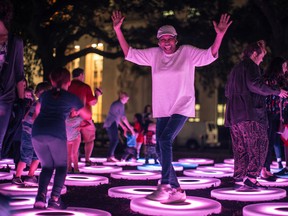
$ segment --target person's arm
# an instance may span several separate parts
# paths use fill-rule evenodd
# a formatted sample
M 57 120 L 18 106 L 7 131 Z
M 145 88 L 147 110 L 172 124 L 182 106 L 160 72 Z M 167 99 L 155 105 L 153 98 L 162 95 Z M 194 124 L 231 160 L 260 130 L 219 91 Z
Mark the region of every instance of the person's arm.
M 84 107 L 78 110 L 77 112 L 79 115 L 81 117 L 85 120 L 90 120 L 92 116 L 91 110 L 89 109 L 85 106 Z
M 214 21 L 213 20 L 213 25 L 216 32 L 216 36 L 214 42 L 211 47 L 211 51 L 213 56 L 215 57 L 217 54 L 221 45 L 222 41 L 223 38 L 227 30 L 232 23 L 231 19 L 230 21 L 230 16 L 227 14 L 222 14 L 220 20 L 218 24 Z
M 125 56 L 126 57 L 128 53 L 130 47 L 125 38 L 122 32 L 121 27 L 123 22 L 125 18 L 120 11 L 114 11 L 111 17 L 113 22 L 113 27 L 120 45 L 123 52 Z
M 22 80 L 23 81 L 19 81 L 16 85 L 18 96 L 19 99 L 24 99 L 24 81 Z
M 121 120 L 119 124 L 121 124 L 122 121 L 122 125 L 124 122 L 124 124 L 130 131 L 134 131 L 133 127 L 131 126 L 126 116 L 122 116 Z

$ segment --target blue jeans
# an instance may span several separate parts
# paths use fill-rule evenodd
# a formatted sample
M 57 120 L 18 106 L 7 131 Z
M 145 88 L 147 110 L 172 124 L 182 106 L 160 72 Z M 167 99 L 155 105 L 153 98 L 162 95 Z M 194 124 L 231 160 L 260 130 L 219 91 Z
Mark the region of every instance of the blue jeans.
M 156 149 L 162 169 L 161 173 L 162 175 L 161 184 L 170 184 L 172 188 L 179 188 L 180 186 L 174 169 L 172 163 L 173 158 L 172 151 L 172 145 L 176 137 L 184 125 L 188 117 L 177 114 L 174 114 L 170 117 L 165 117 L 157 118 L 156 129 L 156 141 L 157 139 Z
M 0 159 L 2 158 L 1 155 L 3 143 L 4 135 L 5 137 L 6 132 L 9 122 L 11 114 L 13 104 L 12 103 L 8 104 L 6 104 L 2 102 L 0 102 Z
M 32 139 L 31 134 L 24 130 L 22 130 L 21 138 L 20 153 L 20 161 L 24 162 L 25 163 L 30 165 L 32 161 L 38 160 L 38 158 L 34 150 L 32 143 Z
M 117 122 L 113 122 L 111 126 L 107 128 L 106 129 L 109 139 L 110 142 L 108 152 L 108 157 L 114 156 L 114 153 L 116 148 L 119 141 L 118 134 L 118 127 L 116 123 Z
M 53 174 L 54 169 L 56 169 L 52 191 L 51 196 L 59 197 L 61 195 L 61 191 L 65 181 L 67 170 L 67 145 L 66 140 L 62 140 L 58 138 L 51 136 L 47 135 L 38 136 L 32 137 L 32 143 L 36 153 L 40 161 L 42 169 L 40 174 L 38 192 L 37 196 L 45 195 L 46 197 L 47 192 L 47 188 L 50 182 L 50 180 Z

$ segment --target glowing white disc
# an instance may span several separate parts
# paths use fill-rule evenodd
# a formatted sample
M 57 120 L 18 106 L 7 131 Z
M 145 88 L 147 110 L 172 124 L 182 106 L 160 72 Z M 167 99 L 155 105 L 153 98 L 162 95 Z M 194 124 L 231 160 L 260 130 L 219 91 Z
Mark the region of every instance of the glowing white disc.
M 181 166 L 185 169 L 194 169 L 198 167 L 198 164 L 193 163 L 189 162 L 172 162 L 172 165 L 175 166 Z
M 230 172 L 234 172 L 234 168 L 232 167 L 233 168 L 229 167 L 223 167 L 207 166 L 200 166 L 196 169 L 198 170 L 207 171 L 221 171 Z
M 135 161 L 137 162 L 129 161 L 125 161 L 125 162 L 120 161 L 118 162 L 103 162 L 103 165 L 108 166 L 114 166 L 112 165 L 121 166 L 136 166 L 144 164 L 140 162 Z
M 137 180 L 145 180 L 160 179 L 161 177 L 161 173 L 157 172 L 153 172 L 137 170 L 127 170 L 119 172 L 111 173 L 111 177 L 116 179 L 120 179 Z
M 88 167 L 81 167 L 79 168 L 80 172 L 85 173 L 101 174 L 106 173 L 110 173 L 122 171 L 122 167 L 108 166 L 90 166 Z
M 67 173 L 65 182 L 64 184 L 68 186 L 96 186 L 102 184 L 107 184 L 109 183 L 109 179 L 106 177 L 93 175 L 77 174 L 68 174 Z
M 10 158 L 4 158 L 6 159 L 1 159 L 0 162 L 1 165 L 14 165 L 14 160 Z
M 107 161 L 107 158 L 94 157 L 90 157 L 90 160 L 95 163 L 102 163 Z M 85 162 L 85 158 L 81 158 L 80 161 Z
M 177 160 L 180 162 L 188 162 L 200 165 L 203 165 L 214 164 L 214 160 L 210 159 L 202 158 L 184 158 Z
M 50 209 L 40 210 L 21 210 L 13 212 L 13 216 L 26 216 L 53 215 L 65 215 L 84 216 L 110 216 L 112 215 L 108 212 L 102 210 L 96 209 L 87 208 L 75 207 L 68 207 L 67 209 L 63 210 L 54 210 Z
M 211 197 L 213 197 L 220 200 L 231 200 L 249 202 L 261 201 L 265 201 L 281 199 L 285 197 L 286 197 L 286 190 L 277 188 L 272 188 L 261 190 L 241 191 L 237 191 L 233 188 L 222 188 L 218 189 L 215 189 L 211 191 Z
M 113 187 L 108 190 L 108 194 L 110 197 L 119 198 L 123 198 L 132 199 L 141 197 L 145 197 L 146 195 L 150 194 L 155 191 L 157 187 L 155 186 L 139 186 L 135 185 L 137 186 L 125 186 Z
M 186 190 L 203 189 L 212 187 L 216 187 L 220 185 L 221 184 L 221 180 L 214 178 L 206 178 L 188 177 L 178 177 L 178 181 L 182 189 Z
M 273 161 L 271 165 L 274 165 L 278 167 L 278 162 L 277 161 Z M 283 168 L 284 167 L 286 166 L 286 162 L 284 161 L 282 161 Z
M 287 216 L 288 214 L 288 202 L 281 202 L 269 203 L 265 202 L 265 203 L 254 204 L 248 205 L 243 208 L 243 216 L 272 216 L 270 215 L 277 216 Z
M 0 172 L 0 180 L 11 180 L 13 178 L 13 174 L 5 172 Z
M 215 163 L 214 166 L 217 167 L 230 167 L 234 169 L 234 164 L 222 163 Z
M 10 173 L 12 169 L 13 171 L 15 169 L 15 165 L 13 164 L 0 164 L 0 169 L 10 169 Z
M 275 182 L 268 181 L 258 178 L 257 180 L 261 185 L 273 187 L 287 187 L 288 185 L 288 178 L 277 178 Z
M 10 205 L 11 210 L 28 209 L 32 209 L 35 202 L 35 196 L 31 196 L 32 195 L 28 196 L 10 196 L 9 207 Z
M 230 158 L 228 159 L 224 159 L 224 163 L 231 164 L 235 165 L 234 164 L 234 159 Z
M 186 201 L 182 203 L 172 204 L 162 204 L 159 202 L 154 201 L 143 198 L 136 198 L 131 200 L 130 205 L 131 211 L 138 212 L 145 215 L 154 215 L 177 216 L 188 216 L 195 215 L 199 216 L 202 215 L 219 214 L 221 211 L 221 204 L 218 202 L 211 199 L 204 198 L 192 196 L 187 196 Z
M 2 183 L 4 184 L 0 184 L 0 189 L 1 193 L 2 193 L 9 196 L 19 196 L 34 195 L 36 196 L 38 189 L 38 187 L 21 187 L 17 185 L 9 183 Z M 67 191 L 66 185 L 65 187 L 64 185 L 61 191 L 61 194 L 65 194 Z M 50 184 L 48 186 L 48 194 L 51 193 L 52 187 L 54 185 Z
M 162 166 L 158 164 L 147 164 L 149 165 L 145 165 L 137 166 L 137 169 L 140 170 L 155 171 L 160 171 L 162 170 Z M 183 167 L 181 166 L 175 166 L 177 165 L 173 166 L 174 170 L 177 171 L 182 171 L 183 169 Z
M 208 170 L 193 170 L 189 169 L 191 170 L 185 170 L 184 169 L 183 174 L 187 176 L 200 177 L 214 177 L 218 178 L 227 177 L 231 177 L 233 176 L 233 172 L 220 171 L 219 169 L 219 171 L 215 170 L 216 171 Z

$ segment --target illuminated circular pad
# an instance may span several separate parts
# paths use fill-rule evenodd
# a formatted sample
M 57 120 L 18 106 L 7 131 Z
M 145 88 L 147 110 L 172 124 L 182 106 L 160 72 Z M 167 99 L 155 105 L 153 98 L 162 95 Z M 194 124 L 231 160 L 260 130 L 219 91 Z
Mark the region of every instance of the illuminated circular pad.
M 230 172 L 234 172 L 234 168 L 232 167 L 223 167 L 207 166 L 201 166 L 197 168 L 197 170 L 208 171 L 221 171 Z
M 192 163 L 200 165 L 203 165 L 214 164 L 214 160 L 210 159 L 202 158 L 184 158 L 177 160 L 180 162 L 185 162 Z
M 0 184 L 0 189 L 1 193 L 2 193 L 9 196 L 19 196 L 34 195 L 36 196 L 38 189 L 38 187 L 21 187 L 17 185 L 9 183 L 2 183 L 4 184 Z M 65 194 L 67 191 L 66 185 L 65 187 L 64 185 L 61 191 L 61 194 Z M 51 193 L 52 187 L 54 185 L 50 184 L 48 186 L 48 194 Z
M 68 207 L 67 209 L 63 210 L 54 210 L 50 209 L 40 210 L 21 210 L 13 212 L 13 216 L 25 216 L 48 215 L 69 215 L 74 216 L 72 215 L 79 216 L 110 216 L 112 215 L 108 212 L 102 210 L 89 208 L 73 207 Z
M 231 200 L 249 202 L 261 201 L 265 201 L 281 199 L 285 197 L 286 197 L 286 190 L 277 188 L 271 188 L 263 190 L 254 190 L 248 191 L 250 190 L 242 191 L 237 191 L 233 188 L 221 188 L 219 189 L 215 189 L 211 191 L 211 197 L 213 197 L 220 200 Z
M 0 165 L 14 165 L 14 160 L 10 158 L 4 158 L 6 159 L 1 159 L 0 161 Z
M 265 203 L 253 204 L 245 206 L 243 209 L 243 216 L 272 216 L 270 215 L 277 216 L 284 216 L 288 215 L 288 202 L 278 202 L 272 203 L 274 202 L 268 203 L 267 202 Z
M 288 185 L 288 178 L 277 178 L 275 182 L 274 182 L 263 180 L 260 178 L 258 178 L 257 181 L 262 185 L 272 187 L 287 187 Z
M 155 172 L 146 171 L 136 170 L 127 170 L 119 172 L 111 173 L 111 177 L 116 179 L 120 179 L 137 180 L 151 180 L 160 179 L 161 177 L 161 173 Z
M 216 187 L 220 185 L 221 184 L 221 180 L 214 178 L 206 178 L 188 177 L 178 177 L 178 181 L 182 189 L 186 190 L 203 189 L 212 187 Z
M 13 178 L 13 174 L 11 173 L 4 172 L 0 172 L 0 180 L 11 180 Z
M 28 195 L 30 196 L 10 196 L 9 207 L 10 205 L 11 210 L 28 209 L 32 209 L 35 202 L 35 196 Z
M 198 167 L 198 164 L 193 163 L 189 162 L 172 162 L 172 165 L 175 166 L 181 166 L 185 169 L 194 169 Z
M 94 162 L 95 163 L 102 163 L 107 161 L 107 158 L 97 157 L 90 157 L 90 161 Z M 80 160 L 81 162 L 85 162 L 86 159 L 85 158 L 81 158 Z
M 106 177 L 93 175 L 77 174 L 67 174 L 66 179 L 64 184 L 68 186 L 96 186 L 102 184 L 108 184 L 109 182 L 108 178 Z
M 81 167 L 79 168 L 80 172 L 85 173 L 102 174 L 106 173 L 110 173 L 122 171 L 122 167 L 110 166 L 90 166 L 88 167 Z
M 122 198 L 131 199 L 135 198 L 144 197 L 149 194 L 150 194 L 156 190 L 158 188 L 155 186 L 139 186 L 135 185 L 137 186 L 125 186 L 113 187 L 108 190 L 108 194 L 110 197 L 117 198 Z
M 158 164 L 147 164 L 149 165 L 145 165 L 137 166 L 138 171 L 139 170 L 155 171 L 160 171 L 162 170 L 162 166 Z M 173 167 L 175 171 L 181 171 L 183 170 L 183 166 L 174 165 Z
M 142 165 L 143 163 L 135 161 L 136 162 L 132 161 L 124 161 L 126 162 L 122 161 L 118 161 L 120 162 L 103 162 L 103 165 L 110 166 L 116 165 L 117 166 L 135 166 Z
M 214 166 L 217 167 L 229 167 L 234 168 L 234 164 L 222 163 L 215 163 Z
M 211 199 L 204 198 L 192 196 L 187 196 L 186 201 L 182 203 L 170 204 L 162 204 L 159 202 L 154 201 L 143 198 L 136 198 L 131 200 L 130 204 L 130 208 L 132 211 L 140 213 L 146 215 L 154 215 L 177 216 L 181 216 L 202 215 L 219 214 L 221 211 L 221 204 L 218 202 Z
M 232 158 L 228 158 L 230 159 L 224 159 L 224 163 L 230 164 L 234 165 L 234 159 Z
M 185 170 L 184 169 L 183 174 L 187 176 L 200 177 L 214 177 L 218 178 L 227 177 L 231 177 L 233 176 L 233 172 L 229 172 L 217 170 L 198 170 L 198 167 L 197 170 Z

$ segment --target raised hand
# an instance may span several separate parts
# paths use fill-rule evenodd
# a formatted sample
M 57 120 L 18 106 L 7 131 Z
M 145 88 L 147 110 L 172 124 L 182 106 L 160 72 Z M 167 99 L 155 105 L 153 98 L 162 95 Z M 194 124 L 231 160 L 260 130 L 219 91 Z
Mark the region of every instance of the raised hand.
M 213 22 L 214 28 L 217 34 L 225 34 L 225 33 L 229 27 L 232 23 L 232 21 L 230 19 L 230 15 L 226 14 L 222 14 L 220 20 L 218 24 L 214 21 Z
M 111 18 L 113 22 L 113 26 L 114 30 L 120 29 L 121 25 L 122 25 L 123 21 L 125 18 L 120 11 L 113 11 Z

